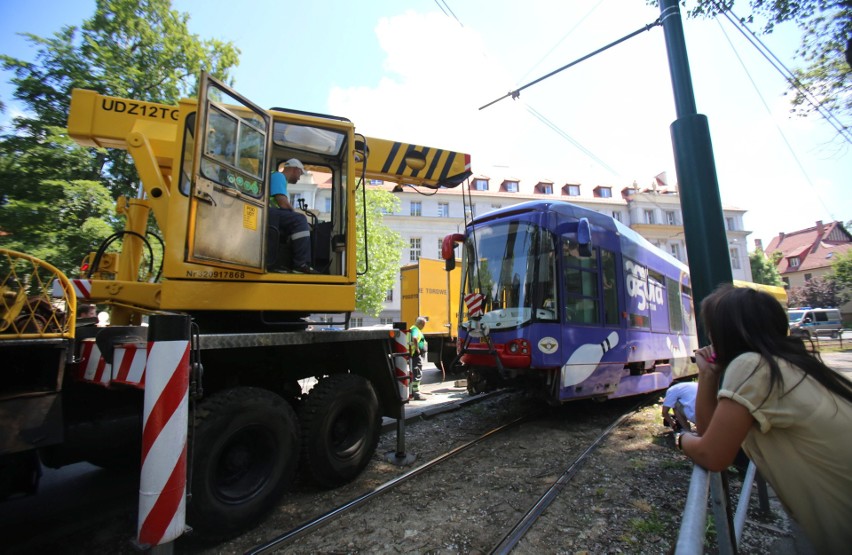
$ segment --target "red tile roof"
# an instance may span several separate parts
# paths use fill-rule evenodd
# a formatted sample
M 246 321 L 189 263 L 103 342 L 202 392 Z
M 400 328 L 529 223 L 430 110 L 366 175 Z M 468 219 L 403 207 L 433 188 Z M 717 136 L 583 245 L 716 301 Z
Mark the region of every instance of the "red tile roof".
M 837 221 L 824 224 L 819 220 L 816 226 L 809 228 L 789 233 L 782 233 L 772 239 L 767 246 L 764 251 L 769 256 L 778 250 L 783 254 L 783 258 L 779 261 L 778 269 L 781 274 L 824 268 L 831 265 L 835 257 L 852 250 L 852 236 L 843 226 L 841 222 Z M 790 266 L 791 259 L 798 257 L 799 266 Z

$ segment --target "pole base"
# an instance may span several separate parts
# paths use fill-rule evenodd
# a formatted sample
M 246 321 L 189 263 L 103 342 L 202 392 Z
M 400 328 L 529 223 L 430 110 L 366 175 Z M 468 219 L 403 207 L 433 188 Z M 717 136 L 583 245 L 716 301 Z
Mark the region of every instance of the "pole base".
M 401 453 L 396 451 L 390 451 L 385 454 L 385 460 L 390 463 L 399 466 L 408 466 L 412 464 L 416 459 L 416 455 L 412 454 Z

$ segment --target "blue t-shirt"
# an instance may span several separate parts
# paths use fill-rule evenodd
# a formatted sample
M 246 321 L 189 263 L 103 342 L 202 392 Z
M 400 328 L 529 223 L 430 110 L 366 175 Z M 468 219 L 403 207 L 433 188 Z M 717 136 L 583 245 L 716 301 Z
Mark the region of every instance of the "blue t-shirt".
M 270 200 L 274 201 L 275 195 L 283 195 L 287 198 L 288 192 L 287 185 L 288 185 L 286 177 L 282 172 L 276 171 L 272 173 L 270 180 Z

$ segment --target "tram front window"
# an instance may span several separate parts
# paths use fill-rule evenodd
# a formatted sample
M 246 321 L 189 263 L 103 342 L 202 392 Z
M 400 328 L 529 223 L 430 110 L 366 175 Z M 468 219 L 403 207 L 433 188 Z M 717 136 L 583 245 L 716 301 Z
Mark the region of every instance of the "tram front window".
M 482 295 L 483 321 L 497 328 L 503 329 L 520 325 L 535 319 L 556 321 L 555 251 L 550 233 L 543 233 L 537 226 L 524 222 L 510 222 L 479 228 L 469 235 L 465 243 L 462 298 L 471 294 Z M 469 307 L 463 304 L 462 309 L 467 320 Z

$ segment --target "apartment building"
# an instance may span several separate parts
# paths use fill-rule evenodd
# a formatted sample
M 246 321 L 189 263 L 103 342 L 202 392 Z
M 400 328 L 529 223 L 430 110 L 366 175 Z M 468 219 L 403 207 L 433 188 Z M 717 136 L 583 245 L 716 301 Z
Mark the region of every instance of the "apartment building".
M 406 246 L 400 254 L 400 266 L 414 263 L 420 258 L 440 258 L 441 242 L 447 234 L 463 232 L 466 219 L 528 200 L 556 200 L 570 202 L 617 219 L 642 235 L 652 243 L 688 264 L 679 196 L 675 187 L 667 185 L 663 177 L 657 176 L 647 188 L 635 184 L 619 188 L 608 185 L 588 185 L 575 182 L 557 182 L 546 179 L 523 179 L 505 172 L 500 175 L 474 175 L 470 180 L 469 190 L 460 187 L 435 191 L 374 181 L 370 186 L 383 188 L 394 193 L 401 201 L 397 212 L 385 215 L 385 224 L 401 235 Z M 748 231 L 744 230 L 743 217 L 745 210 L 730 206 L 723 207 L 732 269 L 734 279 L 752 281 L 747 249 Z M 290 187 L 291 198 L 304 197 L 309 205 L 322 212 L 329 210 L 326 189 L 322 183 L 314 183 L 311 174 L 306 174 L 300 182 Z M 398 282 L 388 294 L 384 310 L 378 318 L 357 313 L 353 315 L 354 325 L 370 325 L 393 322 L 399 318 L 400 295 Z

